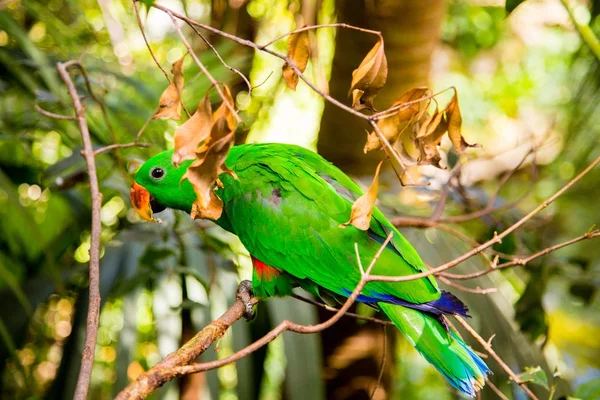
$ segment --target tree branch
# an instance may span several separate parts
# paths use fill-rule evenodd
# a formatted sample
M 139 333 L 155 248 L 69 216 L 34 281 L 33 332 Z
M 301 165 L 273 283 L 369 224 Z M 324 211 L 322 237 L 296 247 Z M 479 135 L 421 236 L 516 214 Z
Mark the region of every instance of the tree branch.
M 145 398 L 165 383 L 173 379 L 181 374 L 176 371 L 176 367 L 188 364 L 193 361 L 210 347 L 214 341 L 219 340 L 236 321 L 243 317 L 246 309 L 243 301 L 237 299 L 233 305 L 220 317 L 209 324 L 179 349 L 168 356 L 146 372 L 139 376 L 137 380 L 130 384 L 117 395 L 115 400 L 135 400 Z M 253 299 L 253 304 L 257 303 L 258 299 Z
M 461 317 L 455 314 L 454 317 L 464 328 L 470 335 L 478 341 L 481 345 L 496 361 L 500 366 L 510 377 L 513 381 L 521 387 L 532 400 L 538 400 L 537 396 L 528 388 L 526 384 L 519 379 L 519 378 L 505 362 L 501 358 L 493 349 L 491 345 L 491 341 L 486 341 Z
M 288 320 L 283 321 L 263 337 L 228 357 L 210 362 L 204 363 L 190 364 L 196 357 L 204 352 L 216 339 L 220 338 L 233 323 L 242 317 L 245 311 L 245 305 L 238 299 L 229 310 L 218 319 L 212 322 L 181 348 L 160 362 L 119 393 L 115 400 L 141 399 L 145 398 L 164 383 L 182 375 L 206 371 L 218 368 L 243 358 L 267 344 L 286 331 L 308 334 L 315 333 L 328 328 L 338 321 L 348 310 L 352 305 L 368 281 L 369 274 L 385 248 L 393 236 L 391 232 L 370 263 L 366 271 L 362 269 L 357 245 L 355 246 L 357 259 L 361 270 L 361 280 L 341 308 L 329 319 L 319 324 L 306 326 L 294 323 Z
M 100 273 L 99 268 L 101 229 L 101 215 L 102 195 L 99 190 L 95 161 L 95 157 L 85 116 L 85 107 L 81 102 L 75 86 L 68 72 L 68 68 L 78 63 L 77 61 L 70 61 L 65 63 L 57 63 L 58 74 L 66 85 L 74 106 L 77 120 L 81 134 L 83 145 L 83 152 L 89 177 L 92 209 L 91 234 L 89 272 L 89 301 L 85 339 L 78 379 L 74 396 L 75 400 L 85 400 L 87 397 L 95 353 L 101 301 L 99 286 Z
M 594 168 L 600 161 L 600 155 L 591 164 L 549 198 L 525 216 L 500 234 L 495 234 L 493 238 L 450 262 L 444 264 L 440 266 L 421 273 L 404 276 L 370 276 L 369 280 L 374 281 L 397 282 L 408 281 L 423 278 L 449 269 L 478 254 L 497 243 L 501 243 L 502 239 L 519 228 L 534 216 L 549 206 L 553 202 Z

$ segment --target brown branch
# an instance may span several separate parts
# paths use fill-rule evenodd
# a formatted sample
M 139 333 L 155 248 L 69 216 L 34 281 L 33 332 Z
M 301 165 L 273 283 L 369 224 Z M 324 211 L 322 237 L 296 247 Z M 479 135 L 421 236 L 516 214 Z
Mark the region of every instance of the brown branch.
M 276 52 L 267 48 L 263 48 L 249 40 L 243 39 L 231 34 L 219 30 L 209 25 L 203 24 L 192 19 L 184 15 L 178 13 L 164 6 L 154 3 L 153 7 L 158 9 L 179 19 L 191 26 L 196 26 L 202 29 L 225 38 L 247 47 L 262 51 L 280 59 L 288 63 L 295 73 L 314 91 L 326 100 L 349 113 L 357 117 L 368 121 L 371 117 L 363 114 L 342 103 L 328 94 L 325 93 L 316 87 L 297 67 L 293 61 L 286 56 Z
M 467 274 L 454 274 L 446 272 L 442 275 L 448 279 L 463 280 L 473 279 L 487 274 L 493 271 L 516 266 L 526 266 L 531 261 L 537 258 L 545 255 L 583 240 L 592 239 L 600 236 L 600 230 L 594 230 L 575 238 L 566 241 L 549 247 L 526 257 L 518 257 L 510 261 L 497 265 L 492 268 Z
M 486 294 L 498 292 L 498 288 L 492 288 L 482 289 L 478 287 L 473 289 L 456 283 L 452 281 L 446 277 L 442 275 L 436 275 L 436 277 L 449 286 L 454 288 L 468 293 L 479 294 Z
M 488 378 L 486 378 L 486 382 L 488 385 L 496 394 L 501 400 L 511 400 L 503 394 L 500 390 L 500 389 L 495 386 Z
M 138 377 L 136 381 L 131 383 L 116 396 L 115 400 L 137 399 L 141 399 L 145 398 L 162 385 L 180 375 L 175 369 L 178 366 L 189 364 L 208 349 L 213 343 L 221 338 L 231 326 L 234 323 L 243 317 L 246 309 L 243 301 L 237 299 L 234 303 L 225 313 L 205 327 L 184 345 Z M 253 304 L 257 303 L 258 299 L 253 299 Z
M 343 316 L 352 318 L 363 321 L 370 322 L 382 325 L 394 325 L 393 322 L 380 319 L 372 317 L 363 316 L 355 313 L 350 312 L 346 312 Z M 317 306 L 334 313 L 339 311 L 339 309 L 310 299 L 296 294 L 292 294 L 291 297 L 292 297 L 303 302 Z
M 119 393 L 115 400 L 138 399 L 143 399 L 165 383 L 179 376 L 194 373 L 215 369 L 243 358 L 267 344 L 286 331 L 308 334 L 319 332 L 330 327 L 340 319 L 352 305 L 368 281 L 368 277 L 379 257 L 393 236 L 392 232 L 387 238 L 373 258 L 366 271 L 363 270 L 358 252 L 359 247 L 355 246 L 358 261 L 361 273 L 361 280 L 342 307 L 329 319 L 319 324 L 306 326 L 294 323 L 288 320 L 283 321 L 264 336 L 256 341 L 226 358 L 206 363 L 189 364 L 206 350 L 217 339 L 221 337 L 234 322 L 241 318 L 245 311 L 245 304 L 238 299 L 229 310 L 218 319 L 212 322 L 181 348 L 160 362 Z
M 449 269 L 478 254 L 497 243 L 501 243 L 502 239 L 519 228 L 534 216 L 546 208 L 594 168 L 600 161 L 600 155 L 592 163 L 555 193 L 528 214 L 499 234 L 495 234 L 493 238 L 455 259 L 436 268 L 416 274 L 404 276 L 371 276 L 367 279 L 371 281 L 399 282 L 420 279 Z
M 185 374 L 205 371 L 221 367 L 228 364 L 236 361 L 250 354 L 272 341 L 285 331 L 289 331 L 304 334 L 309 334 L 319 332 L 328 328 L 338 321 L 350 308 L 369 280 L 369 276 L 375 264 L 383 251 L 393 236 L 393 231 L 388 236 L 373 258 L 366 271 L 363 269 L 358 252 L 358 248 L 355 244 L 357 259 L 361 274 L 361 279 L 352 293 L 340 309 L 328 320 L 318 324 L 306 326 L 294 323 L 288 320 L 283 321 L 264 336 L 251 344 L 230 356 L 223 359 L 211 362 L 189 365 L 175 368 L 181 374 Z
M 250 94 L 254 88 L 246 76 L 242 72 L 226 63 L 217 50 L 194 25 L 190 25 L 190 27 L 203 41 L 212 51 L 215 55 L 220 61 L 224 67 L 240 76 L 245 83 L 248 88 Z
M 358 27 L 344 23 L 332 23 L 330 24 L 324 24 L 304 26 L 304 27 L 293 30 L 282 35 L 275 39 L 274 39 L 267 43 L 259 46 L 259 50 L 263 50 L 278 41 L 290 35 L 301 32 L 305 31 L 314 30 L 322 28 L 342 28 L 354 30 L 375 35 L 381 38 L 381 32 L 379 31 L 372 30 Z
M 34 104 L 34 109 L 41 114 L 48 117 L 53 119 L 64 120 L 74 120 L 72 121 L 78 120 L 76 116 L 63 115 L 54 113 L 47 111 L 42 108 L 37 104 Z
M 242 121 L 235 109 L 234 104 L 230 104 L 229 100 L 225 96 L 220 86 L 219 82 L 217 82 L 197 56 L 186 39 L 173 14 L 173 12 L 167 9 L 165 12 L 169 15 L 184 45 L 191 56 L 200 69 L 207 77 L 221 98 L 223 102 L 231 112 L 235 118 L 238 123 L 242 123 Z
M 532 400 L 538 400 L 537 396 L 527 387 L 526 383 L 521 381 L 519 378 L 512 370 L 493 349 L 491 344 L 491 340 L 487 341 L 482 338 L 461 316 L 454 315 L 454 317 L 464 328 L 486 351 L 493 358 L 494 358 L 499 365 L 509 376 L 513 381 L 521 387 Z
M 376 393 L 381 383 L 383 376 L 386 359 L 387 345 L 387 336 L 386 327 L 384 324 L 382 328 L 383 330 L 383 339 L 382 354 L 382 358 L 380 368 L 380 370 L 376 384 L 372 391 L 370 396 L 370 400 L 374 399 Z
M 133 141 L 135 142 L 126 143 L 118 144 L 120 143 L 105 146 L 95 151 L 94 152 L 95 157 L 96 156 L 102 153 L 113 150 L 118 149 L 126 148 L 137 147 L 147 148 L 152 146 L 152 144 L 148 143 L 140 143 Z
M 146 35 L 145 30 L 142 23 L 139 11 L 138 0 L 132 0 L 133 2 L 135 12 L 137 21 L 139 27 L 145 43 L 149 51 L 151 56 L 155 63 L 163 73 L 170 84 L 173 83 L 169 75 L 166 70 L 165 70 L 157 59 L 150 45 Z
M 75 400 L 85 400 L 88 392 L 95 352 L 101 301 L 99 286 L 100 273 L 99 269 L 101 226 L 101 215 L 102 195 L 99 190 L 95 161 L 95 157 L 85 116 L 85 107 L 81 102 L 75 86 L 68 72 L 69 67 L 75 65 L 78 61 L 71 61 L 64 63 L 57 63 L 57 68 L 59 75 L 67 87 L 74 106 L 77 120 L 81 134 L 84 150 L 84 156 L 89 177 L 92 209 L 91 234 L 89 272 L 89 301 L 85 339 L 78 379 L 74 396 Z

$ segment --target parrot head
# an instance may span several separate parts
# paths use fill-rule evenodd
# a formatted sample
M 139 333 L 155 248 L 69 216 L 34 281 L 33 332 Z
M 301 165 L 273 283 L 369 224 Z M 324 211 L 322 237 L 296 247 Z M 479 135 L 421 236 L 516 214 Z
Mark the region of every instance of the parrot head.
M 192 160 L 182 162 L 178 167 L 174 166 L 171 159 L 174 150 L 168 150 L 155 155 L 142 165 L 136 174 L 130 193 L 131 201 L 134 208 L 141 217 L 148 221 L 157 222 L 152 215 L 169 208 L 190 212 L 193 204 L 196 199 L 196 195 L 191 184 L 187 179 L 183 181 L 181 180 Z

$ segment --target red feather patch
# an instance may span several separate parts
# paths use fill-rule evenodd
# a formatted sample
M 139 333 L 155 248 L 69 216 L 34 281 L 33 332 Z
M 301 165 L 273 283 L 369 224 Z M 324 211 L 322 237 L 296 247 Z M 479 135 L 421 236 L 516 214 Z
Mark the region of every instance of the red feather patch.
M 265 280 L 269 281 L 275 278 L 282 273 L 281 271 L 273 267 L 271 267 L 259 260 L 252 256 L 252 261 L 256 272 L 258 276 L 261 280 Z

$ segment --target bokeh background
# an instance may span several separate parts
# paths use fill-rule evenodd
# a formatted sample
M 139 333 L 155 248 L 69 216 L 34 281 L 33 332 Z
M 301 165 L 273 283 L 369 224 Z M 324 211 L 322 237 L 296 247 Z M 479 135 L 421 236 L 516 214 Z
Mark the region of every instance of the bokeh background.
M 155 109 L 168 82 L 152 60 L 137 26 L 133 3 L 125 0 L 0 0 L 0 397 L 4 399 L 72 399 L 82 347 L 87 307 L 87 267 L 90 238 L 90 197 L 78 130 L 74 122 L 48 119 L 34 110 L 36 104 L 56 113 L 72 114 L 72 107 L 55 69 L 56 62 L 80 58 L 92 81 L 92 87 L 107 109 L 109 124 L 79 78 L 75 80 L 87 104 L 87 119 L 95 146 L 131 141 Z M 523 198 L 518 205 L 486 217 L 449 225 L 475 240 L 484 241 L 511 224 L 566 183 L 600 153 L 600 63 L 582 42 L 560 0 L 528 0 L 507 16 L 504 0 L 303 0 L 163 0 L 159 3 L 237 36 L 263 44 L 303 24 L 342 22 L 383 31 L 389 67 L 388 83 L 375 100 L 376 108 L 386 108 L 407 89 L 428 84 L 435 92 L 453 85 L 458 89 L 466 139 L 483 145 L 459 157 L 444 141 L 445 161 L 451 168 L 461 164 L 460 187 L 451 189 L 445 215 L 460 215 L 483 207 L 505 174 L 525 160 L 501 191 L 497 205 Z M 231 305 L 238 281 L 251 277 L 250 260 L 237 240 L 211 224 L 194 222 L 185 214 L 164 212 L 162 225 L 141 223 L 128 201 L 132 173 L 146 158 L 172 145 L 176 121 L 151 120 L 141 141 L 152 144 L 149 149 L 131 148 L 99 155 L 97 162 L 103 199 L 101 281 L 102 309 L 90 399 L 108 399 Z M 600 317 L 597 291 L 600 280 L 599 242 L 585 241 L 532 262 L 526 267 L 496 272 L 465 284 L 499 291 L 488 295 L 455 292 L 471 306 L 473 324 L 485 339 L 495 334 L 494 348 L 516 372 L 540 365 L 556 398 L 600 399 Z M 154 394 L 153 399 L 368 399 L 383 367 L 383 380 L 373 395 L 375 399 L 451 399 L 459 397 L 401 336 L 379 326 L 346 319 L 319 335 L 286 334 L 234 365 L 171 382 Z M 207 33 L 206 37 L 229 64 L 241 70 L 257 88 L 250 94 L 240 77 L 227 70 L 194 32 L 182 27 L 193 48 L 216 78 L 231 85 L 244 122 L 237 140 L 296 143 L 311 148 L 367 184 L 381 154 L 362 155 L 368 125 L 326 103 L 302 82 L 293 93 L 280 78 L 282 61 Z M 587 232 L 600 218 L 600 169 L 596 169 L 543 213 L 495 248 L 509 255 L 528 254 Z M 373 45 L 373 37 L 351 30 L 321 29 L 310 33 L 314 51 L 306 75 L 322 90 L 347 103 L 351 73 Z M 274 299 L 259 305 L 256 321 L 239 323 L 200 359 L 204 361 L 225 357 L 263 334 L 284 318 L 312 324 L 331 314 L 293 299 Z M 401 187 L 390 170 L 383 173 L 379 202 L 389 216 L 429 216 L 451 172 L 423 166 L 413 171 L 428 187 Z M 169 18 L 159 10 L 141 7 L 141 18 L 157 59 L 166 69 L 186 52 Z M 402 229 L 430 265 L 440 265 L 469 249 L 469 244 L 442 230 Z M 187 56 L 183 102 L 192 111 L 210 85 Z M 577 19 L 600 33 L 599 1 L 569 1 Z M 493 381 L 511 400 L 525 398 L 492 359 Z M 487 267 L 482 255 L 460 265 L 454 272 L 467 272 Z M 542 399 L 551 396 L 542 383 L 531 387 Z M 498 397 L 486 387 L 481 396 L 485 399 Z M 285 40 L 272 47 L 285 54 Z

